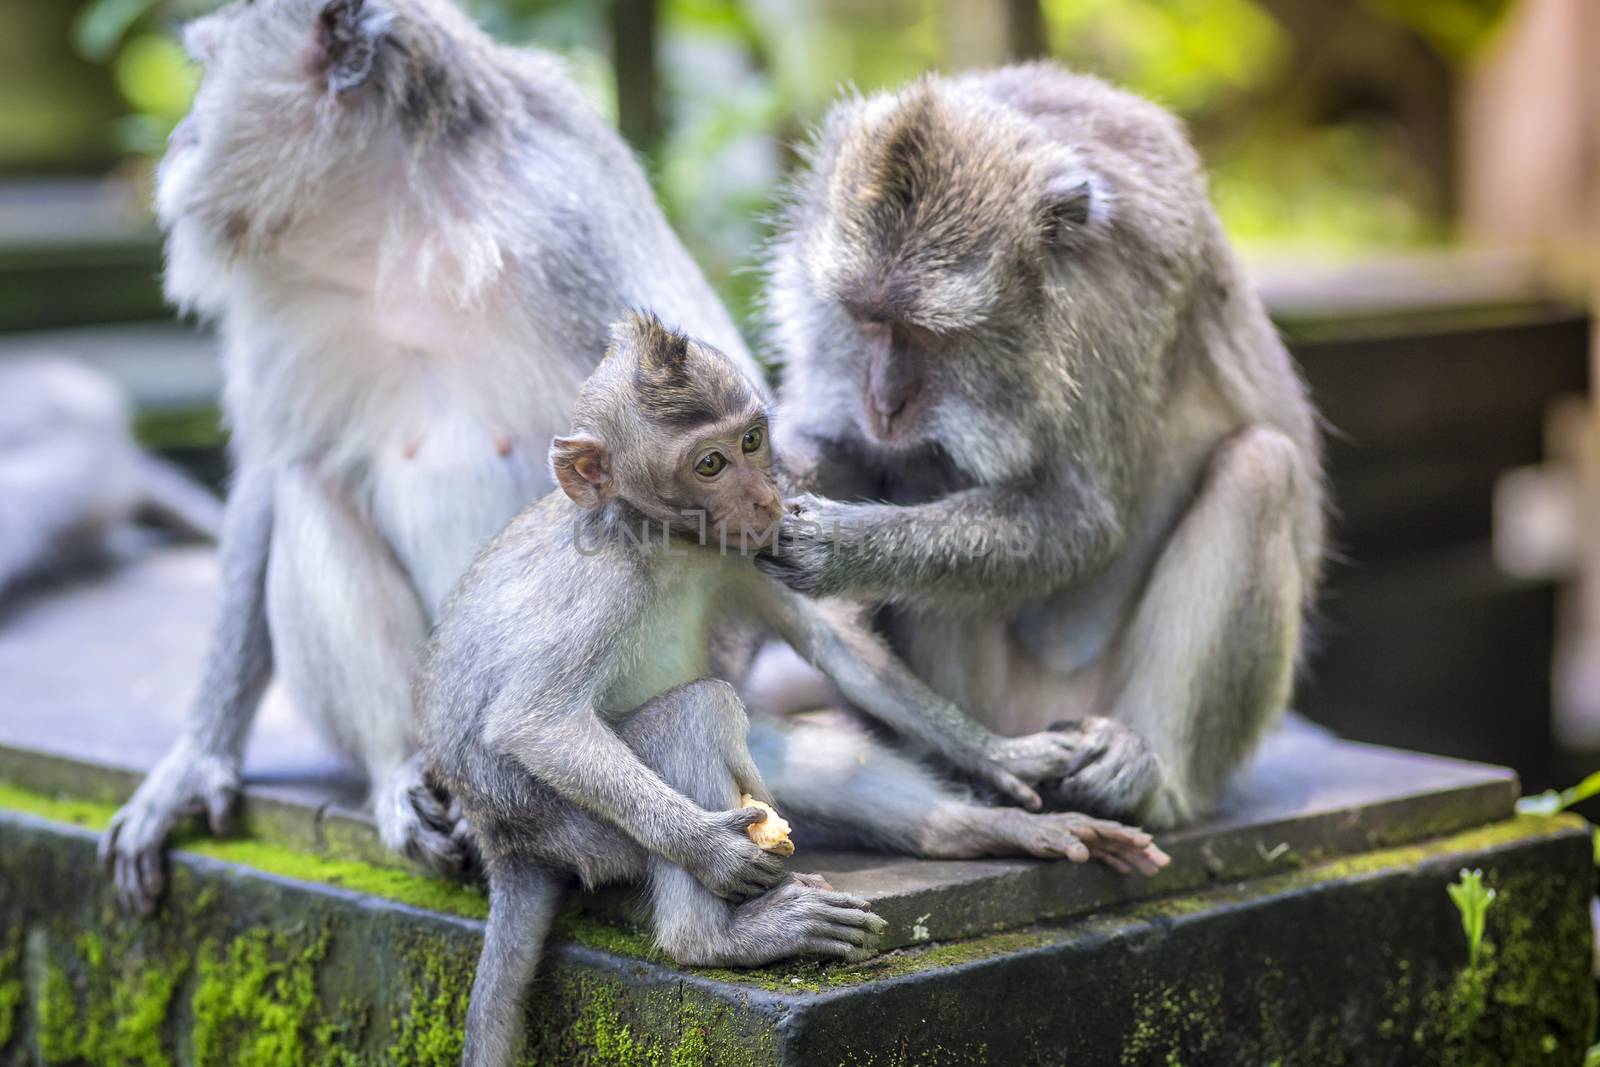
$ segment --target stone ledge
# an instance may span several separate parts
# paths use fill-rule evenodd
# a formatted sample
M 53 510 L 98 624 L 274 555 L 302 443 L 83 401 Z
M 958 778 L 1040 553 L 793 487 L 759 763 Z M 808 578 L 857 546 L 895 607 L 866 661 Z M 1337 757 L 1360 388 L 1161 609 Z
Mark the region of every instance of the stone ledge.
M 1593 883 L 1591 835 L 1577 818 L 1523 818 L 1288 873 L 1122 906 L 1087 919 L 895 952 L 856 967 L 805 965 L 743 973 L 676 970 L 652 954 L 642 940 L 569 916 L 530 1004 L 530 1063 L 801 1065 L 867 1064 L 1248 1062 L 1571 1063 L 1580 1060 L 1594 1021 L 1588 910 Z M 119 916 L 109 888 L 92 870 L 98 806 L 39 801 L 40 814 L 0 812 L 0 1059 L 5 1062 L 288 1063 L 454 1063 L 482 922 L 358 890 L 275 875 L 207 855 L 173 854 L 171 905 L 158 922 Z M 1463 866 L 1480 867 L 1499 895 L 1489 912 L 1484 957 L 1473 970 L 1446 886 Z M 9 791 L 0 806 L 14 806 L 27 795 Z M 412 877 L 348 862 L 348 869 Z
M 1274 733 L 1211 821 L 1161 838 L 1175 863 L 1155 880 L 1118 876 L 1101 867 L 1013 860 L 928 862 L 892 856 L 809 852 L 803 823 L 796 822 L 796 869 L 819 871 L 838 887 L 866 896 L 891 924 L 884 945 L 889 948 L 1021 927 L 1215 882 L 1282 872 L 1384 846 L 1425 839 L 1509 817 L 1517 789 L 1515 777 L 1503 769 L 1340 742 L 1304 724 Z M 21 604 L 0 631 L 0 759 L 0 782 L 107 803 L 120 803 L 175 735 L 199 671 L 215 592 L 215 560 L 206 549 L 167 549 Z M 362 785 L 337 755 L 321 745 L 277 693 L 261 711 L 246 759 L 241 831 L 252 838 L 333 859 L 400 866 L 405 862 L 385 851 L 360 807 Z M 161 627 L 145 625 L 151 603 L 164 605 Z M 616 913 L 616 896 L 592 902 L 600 915 Z M 80 665 L 91 656 L 97 670 L 87 675 Z

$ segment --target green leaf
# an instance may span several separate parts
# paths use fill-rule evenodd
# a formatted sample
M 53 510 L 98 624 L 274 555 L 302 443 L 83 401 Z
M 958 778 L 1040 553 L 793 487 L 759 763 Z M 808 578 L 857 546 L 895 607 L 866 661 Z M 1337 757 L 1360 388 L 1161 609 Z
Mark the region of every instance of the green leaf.
M 73 41 L 80 54 L 93 62 L 103 62 L 111 57 L 133 24 L 155 7 L 159 0 L 93 0 L 81 9 L 73 25 Z
M 1522 798 L 1517 801 L 1516 808 L 1519 814 L 1540 815 L 1553 815 L 1600 794 L 1600 771 L 1595 771 L 1574 786 L 1561 791 L 1548 790 L 1539 794 Z
M 160 34 L 150 33 L 132 37 L 120 51 L 113 65 L 114 76 L 119 89 L 135 110 L 142 114 L 168 120 L 168 128 L 188 111 L 199 83 L 198 73 L 179 44 L 171 38 Z
M 1496 890 L 1483 886 L 1481 869 L 1470 870 L 1463 868 L 1460 872 L 1458 882 L 1447 886 L 1447 893 L 1460 914 L 1469 949 L 1469 965 L 1474 968 L 1478 965 L 1485 925 L 1486 913 L 1496 896 Z
M 1548 816 L 1559 813 L 1564 806 L 1560 794 L 1554 790 L 1547 790 L 1542 793 L 1535 795 L 1522 797 L 1516 803 L 1516 810 L 1519 814 Z

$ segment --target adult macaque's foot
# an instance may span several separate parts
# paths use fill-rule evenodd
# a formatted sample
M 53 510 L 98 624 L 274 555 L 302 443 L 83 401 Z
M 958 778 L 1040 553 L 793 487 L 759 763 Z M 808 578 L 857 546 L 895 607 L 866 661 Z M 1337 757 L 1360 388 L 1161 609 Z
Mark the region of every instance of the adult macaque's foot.
M 1143 738 L 1122 723 L 1101 716 L 1052 724 L 1050 731 L 1071 739 L 1074 753 L 1065 776 L 1040 782 L 1037 788 L 1048 810 L 1086 812 L 1117 819 L 1137 819 L 1160 784 L 1160 763 Z
M 998 850 L 1043 858 L 1065 858 L 1079 863 L 1095 858 L 1121 873 L 1155 874 L 1171 862 L 1147 832 L 1135 827 L 1074 812 L 1038 814 L 1009 810 L 995 823 Z
M 165 846 L 170 833 L 186 817 L 205 813 L 211 833 L 224 834 L 239 785 L 237 762 L 227 758 L 194 753 L 180 746 L 167 754 L 148 775 L 125 806 L 116 813 L 99 844 L 99 860 L 103 869 L 115 882 L 118 900 L 124 909 L 144 916 L 152 913 L 165 887 Z

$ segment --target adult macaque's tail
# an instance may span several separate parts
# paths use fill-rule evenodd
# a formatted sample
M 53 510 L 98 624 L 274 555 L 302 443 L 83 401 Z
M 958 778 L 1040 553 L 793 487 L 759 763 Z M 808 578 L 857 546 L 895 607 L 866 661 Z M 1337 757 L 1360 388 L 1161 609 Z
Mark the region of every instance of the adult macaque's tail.
M 173 464 L 156 456 L 142 455 L 140 467 L 141 491 L 140 509 L 144 516 L 187 539 L 216 542 L 220 536 L 223 508 L 217 497 Z
M 566 880 L 556 872 L 537 864 L 496 864 L 489 877 L 490 908 L 482 953 L 472 988 L 465 1035 L 464 1067 L 511 1067 L 521 1054 L 524 1034 L 525 995 L 541 957 L 547 937 L 562 900 Z

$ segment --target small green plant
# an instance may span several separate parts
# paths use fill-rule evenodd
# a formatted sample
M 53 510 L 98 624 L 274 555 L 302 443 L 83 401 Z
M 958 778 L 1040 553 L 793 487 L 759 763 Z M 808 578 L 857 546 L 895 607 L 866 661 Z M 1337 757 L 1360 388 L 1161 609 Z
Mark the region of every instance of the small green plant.
M 1479 960 L 1487 910 L 1495 899 L 1496 891 L 1483 885 L 1481 869 L 1470 870 L 1463 868 L 1456 883 L 1447 886 L 1447 892 L 1460 913 L 1469 948 L 1469 965 L 1475 969 Z
M 1516 808 L 1519 813 L 1531 815 L 1554 815 L 1590 798 L 1600 794 L 1600 770 L 1589 775 L 1576 785 L 1560 791 L 1548 790 L 1536 795 L 1523 797 L 1517 801 Z

